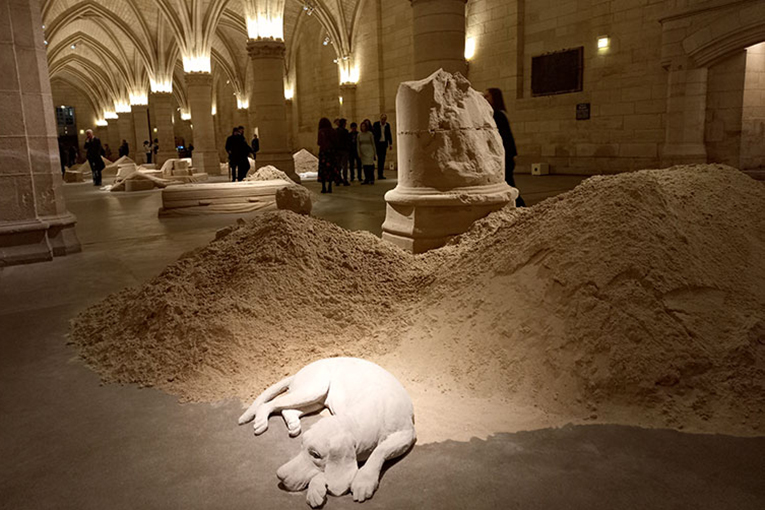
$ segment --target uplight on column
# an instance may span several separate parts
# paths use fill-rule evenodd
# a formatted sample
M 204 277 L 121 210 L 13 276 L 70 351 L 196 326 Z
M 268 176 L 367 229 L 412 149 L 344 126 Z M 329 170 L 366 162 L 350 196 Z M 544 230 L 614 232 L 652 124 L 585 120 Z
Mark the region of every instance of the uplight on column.
M 151 92 L 156 93 L 172 93 L 172 79 L 150 78 L 150 84 Z
M 265 39 L 284 40 L 283 23 L 283 18 L 281 15 L 264 12 L 260 12 L 253 17 L 248 15 L 247 24 L 248 37 L 251 39 Z
M 285 99 L 288 100 L 292 100 L 294 97 L 294 89 L 292 88 L 285 88 L 284 93 Z
M 209 55 L 189 55 L 183 57 L 183 68 L 186 73 L 211 73 L 211 59 Z
M 104 119 L 97 119 L 95 123 L 96 126 L 99 127 L 103 127 L 108 126 L 108 122 Z
M 148 105 L 148 95 L 144 92 L 135 92 L 129 94 L 130 105 L 133 106 Z
M 106 120 L 114 119 L 118 119 L 118 114 L 114 111 L 104 111 L 103 118 Z
M 357 84 L 360 79 L 360 72 L 358 66 L 353 64 L 350 59 L 346 58 L 338 61 L 338 63 L 340 70 L 340 85 L 351 84 Z
M 115 101 L 115 109 L 116 113 L 127 113 L 131 112 L 131 106 L 129 102 L 124 100 L 118 100 L 120 101 Z
M 464 55 L 465 59 L 469 61 L 475 56 L 476 50 L 476 42 L 475 38 L 470 37 L 465 40 L 465 48 Z
M 191 120 L 191 116 L 190 112 L 182 110 L 181 110 L 180 114 L 180 118 L 185 121 L 187 121 Z
M 237 108 L 241 110 L 245 110 L 249 108 L 249 99 L 245 97 L 241 97 L 237 94 Z

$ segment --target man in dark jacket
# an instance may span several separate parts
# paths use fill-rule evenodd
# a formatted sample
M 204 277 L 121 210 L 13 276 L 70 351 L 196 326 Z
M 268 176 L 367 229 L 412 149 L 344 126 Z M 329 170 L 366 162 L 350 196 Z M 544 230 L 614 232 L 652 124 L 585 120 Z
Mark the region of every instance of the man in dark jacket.
M 252 150 L 248 144 L 239 128 L 234 128 L 232 134 L 227 139 L 225 148 L 229 156 L 229 165 L 231 170 L 232 182 L 243 181 L 249 171 L 250 167 L 248 156 Z
M 86 152 L 86 157 L 92 170 L 93 185 L 100 186 L 102 179 L 102 171 L 105 167 L 102 157 L 104 150 L 99 139 L 93 135 L 93 131 L 89 129 L 86 132 L 86 141 L 84 144 L 84 148 Z
M 254 161 L 257 157 L 257 153 L 258 153 L 260 148 L 258 136 L 256 132 L 253 136 L 251 143 L 251 144 L 252 153 Z
M 387 115 L 383 113 L 380 117 L 380 121 L 374 123 L 373 130 L 376 146 L 378 162 L 378 179 L 386 179 L 383 173 L 384 171 L 387 152 L 392 148 L 393 143 L 390 124 L 387 123 Z
M 129 156 L 129 145 L 127 141 L 123 139 L 118 151 L 119 157 L 128 156 Z

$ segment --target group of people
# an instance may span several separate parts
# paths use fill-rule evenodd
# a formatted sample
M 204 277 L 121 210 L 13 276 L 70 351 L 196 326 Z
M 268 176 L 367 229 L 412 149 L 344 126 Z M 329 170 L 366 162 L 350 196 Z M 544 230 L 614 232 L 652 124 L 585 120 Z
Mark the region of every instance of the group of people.
M 332 184 L 348 186 L 358 177 L 359 182 L 364 185 L 375 184 L 375 162 L 377 162 L 377 179 L 385 179 L 384 170 L 387 153 L 393 146 L 391 127 L 387 120 L 387 115 L 383 113 L 378 121 L 373 125 L 369 119 L 364 119 L 359 126 L 355 121 L 350 124 L 350 131 L 346 128 L 348 120 L 343 118 L 335 119 L 335 128 L 328 118 L 324 117 L 319 122 L 318 130 L 319 160 L 318 179 L 322 185 L 322 193 L 332 193 Z
M 245 129 L 242 125 L 234 128 L 232 134 L 227 138 L 225 148 L 229 157 L 229 164 L 232 182 L 243 181 L 247 175 L 251 167 L 249 161 L 250 155 L 254 161 L 260 148 L 259 143 L 258 135 L 254 134 L 250 144 L 245 138 Z

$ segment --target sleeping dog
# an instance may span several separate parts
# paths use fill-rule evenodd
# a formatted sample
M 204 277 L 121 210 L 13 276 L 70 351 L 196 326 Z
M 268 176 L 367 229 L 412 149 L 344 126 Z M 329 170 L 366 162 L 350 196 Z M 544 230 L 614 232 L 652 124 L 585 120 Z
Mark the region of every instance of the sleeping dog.
M 281 412 L 291 436 L 300 435 L 302 414 L 327 407 L 333 415 L 321 419 L 303 435 L 302 449 L 298 455 L 278 469 L 277 476 L 289 491 L 300 491 L 308 486 L 307 501 L 314 508 L 324 503 L 327 492 L 338 497 L 350 490 L 355 501 L 361 502 L 372 497 L 378 485 L 381 468 L 386 460 L 400 456 L 409 450 L 416 440 L 412 403 L 406 391 L 394 376 L 374 363 L 357 358 L 328 358 L 311 363 L 292 376 L 285 378 L 264 391 L 238 420 L 240 425 L 254 420 L 255 435 L 260 435 L 268 429 L 268 417 L 275 412 Z M 365 465 L 359 470 L 357 461 L 364 461 Z

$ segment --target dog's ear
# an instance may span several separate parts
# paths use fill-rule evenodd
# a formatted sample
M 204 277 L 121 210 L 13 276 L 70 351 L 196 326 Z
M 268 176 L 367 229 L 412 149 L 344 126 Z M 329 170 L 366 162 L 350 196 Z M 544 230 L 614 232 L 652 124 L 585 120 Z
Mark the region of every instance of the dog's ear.
M 356 446 L 355 441 L 351 435 L 346 430 L 336 430 L 329 439 L 330 448 L 325 467 L 325 475 L 327 482 L 327 487 L 330 493 L 336 496 L 340 496 L 348 491 L 358 469 L 356 454 Z

